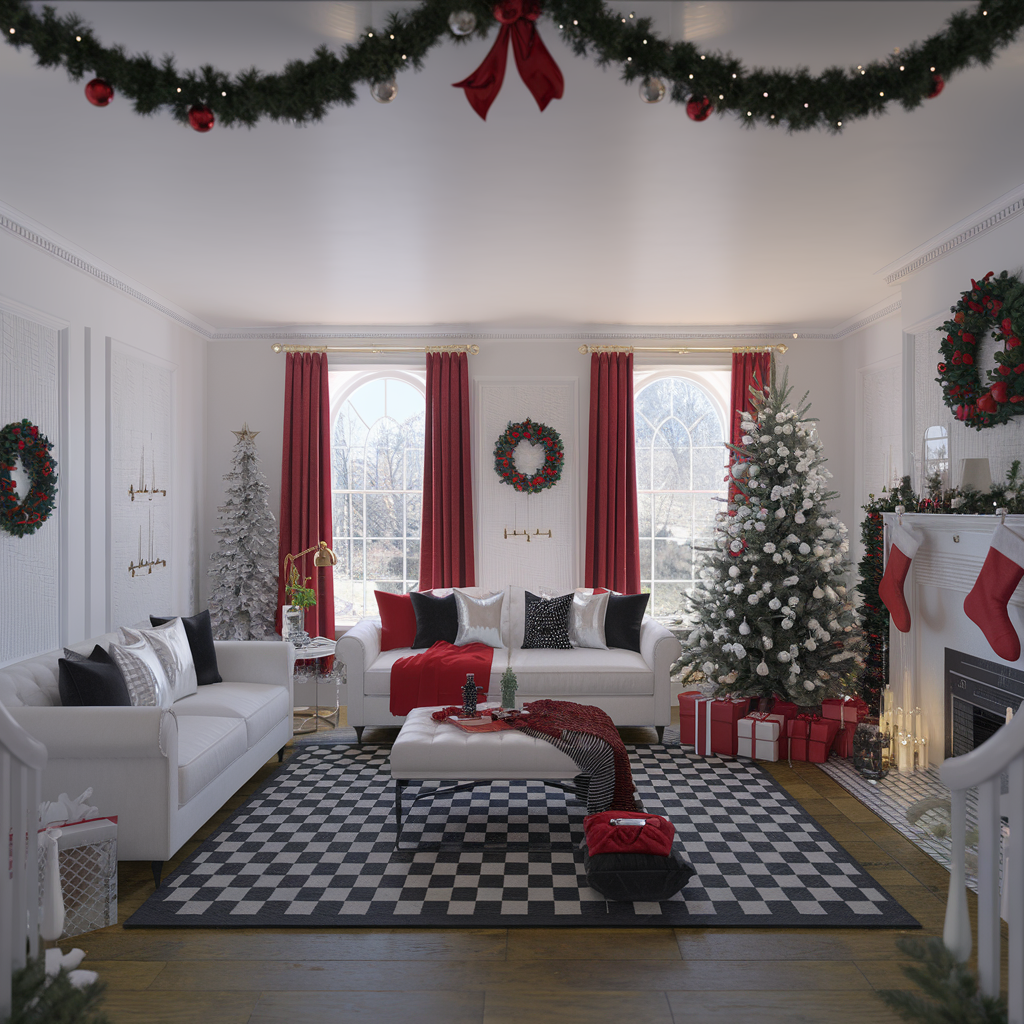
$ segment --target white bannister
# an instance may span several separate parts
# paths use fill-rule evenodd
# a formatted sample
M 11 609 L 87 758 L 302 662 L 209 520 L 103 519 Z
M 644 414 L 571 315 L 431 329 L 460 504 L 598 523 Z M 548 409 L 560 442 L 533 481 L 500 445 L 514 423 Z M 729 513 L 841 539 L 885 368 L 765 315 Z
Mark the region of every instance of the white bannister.
M 15 721 L 4 707 L 0 704 L 0 836 L 6 834 L 9 838 L 6 870 L 0 864 L 0 1017 L 7 1017 L 11 1008 L 11 980 L 13 971 L 25 966 L 28 956 L 37 957 L 39 949 L 38 856 L 38 835 L 42 772 L 47 760 L 46 747 L 29 734 Z
M 1024 873 L 1020 869 L 1024 856 L 1024 711 L 1000 728 L 988 741 L 967 754 L 944 761 L 940 770 L 941 780 L 951 791 L 952 863 L 943 938 L 946 946 L 963 963 L 969 958 L 973 943 L 965 888 L 966 794 L 970 788 L 978 788 L 978 973 L 982 994 L 998 997 L 1001 983 L 1000 956 L 1001 936 L 999 870 L 1002 816 L 1008 817 L 1010 837 L 1003 850 L 1003 906 L 1008 907 L 1008 1024 L 1024 1024 Z M 1009 792 L 1000 797 L 1001 774 L 1009 773 Z M 1010 878 L 1010 859 L 1016 867 L 1016 878 Z

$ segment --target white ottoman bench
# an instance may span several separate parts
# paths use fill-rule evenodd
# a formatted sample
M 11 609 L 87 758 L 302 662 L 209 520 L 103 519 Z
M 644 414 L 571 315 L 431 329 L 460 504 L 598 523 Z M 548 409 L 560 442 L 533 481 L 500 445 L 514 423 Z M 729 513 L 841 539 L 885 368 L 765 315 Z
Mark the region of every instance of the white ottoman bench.
M 412 781 L 460 781 L 460 785 L 442 789 L 431 789 L 413 798 L 412 803 L 424 798 L 459 792 L 491 782 L 521 780 L 541 781 L 574 794 L 576 789 L 572 782 L 581 772 L 574 760 L 547 741 L 513 729 L 491 732 L 472 733 L 445 722 L 435 722 L 430 716 L 441 707 L 415 708 L 409 713 L 391 749 L 391 775 L 395 782 L 396 849 L 402 839 L 402 797 L 405 786 Z

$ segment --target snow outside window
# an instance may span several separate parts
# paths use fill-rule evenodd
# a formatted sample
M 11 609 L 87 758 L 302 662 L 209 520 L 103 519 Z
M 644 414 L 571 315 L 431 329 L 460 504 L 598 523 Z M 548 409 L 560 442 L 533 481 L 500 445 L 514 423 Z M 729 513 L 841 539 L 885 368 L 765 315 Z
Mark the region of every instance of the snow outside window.
M 331 371 L 333 547 L 338 557 L 334 578 L 336 619 L 348 622 L 378 614 L 373 590 L 405 594 L 418 584 L 421 520 L 425 398 L 424 372 L 390 369 L 372 371 L 344 369 Z
M 730 374 L 727 370 L 638 372 L 634 376 L 635 421 L 641 570 L 641 589 L 652 594 L 648 611 L 661 620 L 689 616 L 684 594 L 691 591 L 700 562 L 700 548 L 711 545 L 716 514 L 725 508 L 726 420 Z

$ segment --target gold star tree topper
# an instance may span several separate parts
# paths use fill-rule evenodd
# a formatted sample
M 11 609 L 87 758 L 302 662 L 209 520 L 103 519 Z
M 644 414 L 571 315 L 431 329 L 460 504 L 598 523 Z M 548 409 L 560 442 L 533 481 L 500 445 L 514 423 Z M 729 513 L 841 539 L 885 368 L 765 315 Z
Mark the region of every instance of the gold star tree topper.
M 232 431 L 235 435 L 238 443 L 248 440 L 253 440 L 258 435 L 259 431 L 252 431 L 248 428 L 247 423 L 244 423 L 241 431 Z

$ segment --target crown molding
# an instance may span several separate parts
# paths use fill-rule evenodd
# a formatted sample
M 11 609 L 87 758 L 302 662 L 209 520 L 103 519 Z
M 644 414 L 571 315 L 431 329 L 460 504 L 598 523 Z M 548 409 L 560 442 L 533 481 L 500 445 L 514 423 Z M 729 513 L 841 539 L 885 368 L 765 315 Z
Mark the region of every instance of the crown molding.
M 899 311 L 901 300 L 886 300 L 832 328 L 820 327 L 788 327 L 784 325 L 675 325 L 556 324 L 520 326 L 487 324 L 375 325 L 306 325 L 215 327 L 116 270 L 99 259 L 0 200 L 0 227 L 30 246 L 144 304 L 210 341 L 254 341 L 308 343 L 357 343 L 404 340 L 447 343 L 481 341 L 633 343 L 655 341 L 687 343 L 744 343 L 808 341 L 837 341 L 864 328 L 868 324 Z M 1024 209 L 1024 186 L 1021 187 L 1021 204 Z
M 1021 185 L 932 238 L 899 259 L 880 269 L 876 274 L 884 276 L 887 283 L 891 285 L 896 283 L 979 236 L 1024 212 L 1024 185 Z
M 0 227 L 32 247 L 89 276 L 133 299 L 147 305 L 205 338 L 212 338 L 214 331 L 213 327 L 170 301 L 152 292 L 84 250 L 0 200 Z

